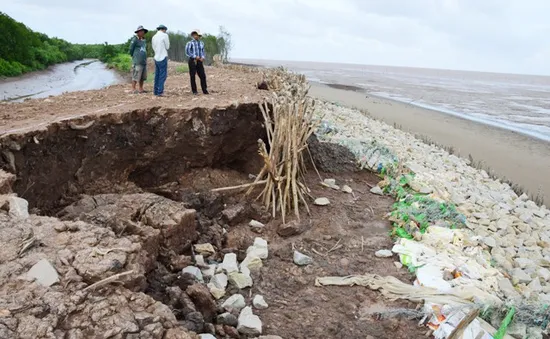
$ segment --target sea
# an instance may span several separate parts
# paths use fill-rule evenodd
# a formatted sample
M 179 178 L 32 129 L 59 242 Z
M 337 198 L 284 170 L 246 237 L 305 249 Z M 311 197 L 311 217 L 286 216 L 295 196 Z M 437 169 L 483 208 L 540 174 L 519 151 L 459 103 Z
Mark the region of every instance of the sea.
M 367 95 L 376 96 L 403 102 L 482 123 L 510 130 L 550 142 L 550 77 L 546 76 L 494 73 L 402 67 L 305 62 L 240 59 L 231 61 L 269 67 L 282 66 L 292 71 L 304 74 L 310 82 L 354 86 L 363 89 Z

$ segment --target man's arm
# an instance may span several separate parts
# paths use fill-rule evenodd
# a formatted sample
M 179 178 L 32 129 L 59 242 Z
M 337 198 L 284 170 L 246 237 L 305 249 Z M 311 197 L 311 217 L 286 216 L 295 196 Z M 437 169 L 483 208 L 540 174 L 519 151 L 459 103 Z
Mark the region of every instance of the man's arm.
M 170 42 L 168 34 L 166 34 L 164 38 L 164 41 L 166 50 L 169 50 L 170 46 Z
M 132 38 L 130 46 L 129 53 L 132 57 L 133 56 L 136 44 L 136 38 L 134 38 L 136 37 Z
M 205 53 L 204 43 L 201 40 L 200 47 L 200 55 L 201 59 L 203 59 L 204 60 L 206 56 Z
M 194 52 L 192 51 L 193 49 L 192 43 L 190 42 L 189 41 L 186 45 L 186 54 L 189 59 L 195 59 Z

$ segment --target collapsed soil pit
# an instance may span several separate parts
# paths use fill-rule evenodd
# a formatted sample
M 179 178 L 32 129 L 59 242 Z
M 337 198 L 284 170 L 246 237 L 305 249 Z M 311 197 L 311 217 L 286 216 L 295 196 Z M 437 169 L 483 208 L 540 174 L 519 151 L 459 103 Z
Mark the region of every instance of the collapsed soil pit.
M 104 115 L 95 120 L 67 121 L 54 124 L 43 131 L 2 137 L 2 168 L 17 174 L 14 191 L 29 201 L 32 209 L 57 218 L 34 215 L 22 222 L 12 220 L 0 210 L 0 237 L 6 240 L 0 262 L 0 309 L 8 311 L 8 319 L 0 319 L 0 333 L 6 337 L 39 338 L 51 336 L 75 338 L 95 337 L 99 332 L 113 338 L 189 338 L 188 331 L 216 333 L 218 338 L 239 337 L 234 324 L 221 325 L 218 316 L 222 311 L 206 287 L 188 274 L 181 274 L 183 268 L 198 264 L 191 244 L 211 243 L 214 247 L 209 263 L 221 262 L 225 253 L 235 252 L 241 261 L 257 235 L 248 225 L 251 218 L 267 224 L 261 236 L 269 241 L 271 254 L 261 271 L 253 272 L 254 286 L 244 290 L 228 287 L 226 296 L 241 292 L 249 303 L 254 294 L 261 293 L 270 305 L 268 309 L 254 312 L 261 316 L 265 333 L 288 338 L 363 338 L 370 335 L 376 338 L 414 338 L 423 335 L 414 322 L 403 319 L 372 319 L 387 309 L 414 307 L 405 303 L 388 303 L 375 293 L 362 288 L 319 288 L 312 286 L 316 276 L 373 273 L 410 278 L 393 266 L 393 260 L 374 258 L 373 251 L 391 246 L 387 233 L 389 224 L 381 219 L 391 202 L 371 195 L 364 183 L 376 184 L 376 178 L 366 173 L 335 174 L 337 181 L 344 181 L 354 189 L 354 195 L 328 190 L 318 185 L 320 179 L 311 171 L 307 180 L 314 196 L 326 196 L 333 202 L 327 207 L 314 207 L 310 223 L 300 224 L 295 232 L 279 234 L 279 220 L 272 220 L 261 207 L 243 198 L 241 193 L 211 194 L 210 189 L 250 182 L 249 173 L 258 173 L 257 139 L 263 137 L 262 120 L 254 104 L 210 111 L 161 109 L 137 110 L 126 114 Z M 21 279 L 41 259 L 46 259 L 59 274 L 58 283 L 47 288 Z M 330 152 L 338 158 L 337 164 L 331 163 L 324 147 L 314 148 L 313 156 L 320 168 L 328 170 L 350 169 L 350 162 L 342 149 L 332 147 Z M 303 269 L 292 264 L 292 246 L 313 257 L 314 264 Z M 110 284 L 87 290 L 90 286 L 131 271 Z
M 245 171 L 255 166 L 249 160 L 256 151 L 258 139 L 265 136 L 258 104 L 241 104 L 241 105 L 209 110 L 198 108 L 187 110 L 160 108 L 133 111 L 122 114 L 107 114 L 94 118 L 61 121 L 50 125 L 44 130 L 1 136 L 0 141 L 0 167 L 16 175 L 17 179 L 13 190 L 20 196 L 28 200 L 31 207 L 42 213 L 51 215 L 61 208 L 75 201 L 79 194 L 85 193 L 90 194 L 140 191 L 136 185 L 149 187 L 172 181 L 192 168 L 229 166 Z

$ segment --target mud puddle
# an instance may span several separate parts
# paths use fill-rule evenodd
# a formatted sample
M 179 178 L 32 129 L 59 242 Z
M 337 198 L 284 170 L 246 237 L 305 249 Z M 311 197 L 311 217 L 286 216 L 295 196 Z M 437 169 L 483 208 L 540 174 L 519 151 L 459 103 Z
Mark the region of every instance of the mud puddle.
M 35 72 L 16 78 L 12 78 L 0 81 L 0 100 L 19 102 L 29 99 L 44 98 L 59 95 L 66 92 L 71 92 L 98 89 L 123 82 L 122 77 L 114 71 L 107 68 L 106 65 L 96 60 L 82 60 L 73 62 L 55 65 L 44 71 Z

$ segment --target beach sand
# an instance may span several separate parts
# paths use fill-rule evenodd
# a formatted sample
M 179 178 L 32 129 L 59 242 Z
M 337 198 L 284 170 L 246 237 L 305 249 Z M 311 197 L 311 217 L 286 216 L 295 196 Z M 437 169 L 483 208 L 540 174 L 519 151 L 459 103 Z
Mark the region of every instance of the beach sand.
M 309 94 L 320 99 L 339 103 L 343 105 L 368 111 L 370 116 L 397 127 L 412 134 L 425 136 L 441 145 L 453 147 L 457 155 L 467 158 L 470 154 L 476 161 L 482 161 L 485 167 L 489 168 L 501 178 L 506 178 L 512 182 L 520 185 L 533 196 L 541 195 L 546 203 L 550 203 L 550 143 L 507 130 L 475 122 L 451 115 L 383 98 L 376 97 L 363 93 L 356 88 L 342 89 L 313 83 Z

